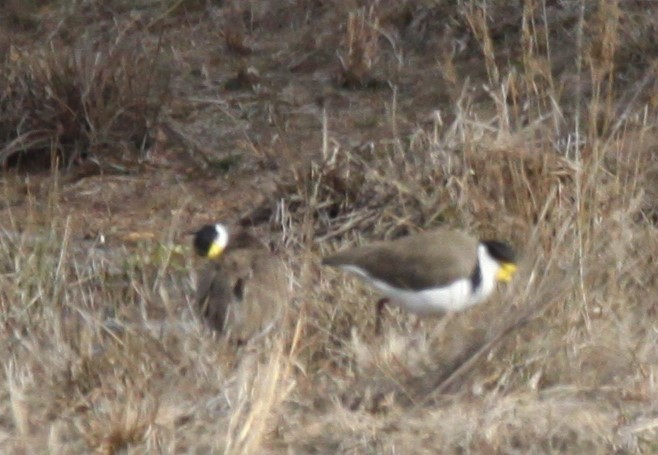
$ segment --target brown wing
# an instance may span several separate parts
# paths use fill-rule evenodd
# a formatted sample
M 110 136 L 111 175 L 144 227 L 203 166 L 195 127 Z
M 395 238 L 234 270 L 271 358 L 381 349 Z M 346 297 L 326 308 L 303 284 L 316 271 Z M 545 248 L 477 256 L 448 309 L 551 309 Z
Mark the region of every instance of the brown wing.
M 470 276 L 477 262 L 477 241 L 465 234 L 459 232 L 438 230 L 407 237 L 390 242 L 381 242 L 348 250 L 326 258 L 323 262 L 328 265 L 337 266 L 353 265 L 366 270 L 370 276 L 387 282 L 396 287 L 407 289 L 425 289 L 450 283 L 464 276 Z
M 287 300 L 287 285 L 284 265 L 266 250 L 234 250 L 222 256 L 221 262 L 210 264 L 201 276 L 198 284 L 197 299 L 201 314 L 210 326 L 216 330 L 230 334 L 233 339 L 246 340 L 277 320 L 281 313 L 281 309 Z
M 264 251 L 254 255 L 250 264 L 249 275 L 244 282 L 244 293 L 241 305 L 243 311 L 240 324 L 236 324 L 236 330 L 241 338 L 248 338 L 265 329 L 279 320 L 284 306 L 289 301 L 287 278 L 284 264 L 277 258 L 273 256 L 268 252 Z

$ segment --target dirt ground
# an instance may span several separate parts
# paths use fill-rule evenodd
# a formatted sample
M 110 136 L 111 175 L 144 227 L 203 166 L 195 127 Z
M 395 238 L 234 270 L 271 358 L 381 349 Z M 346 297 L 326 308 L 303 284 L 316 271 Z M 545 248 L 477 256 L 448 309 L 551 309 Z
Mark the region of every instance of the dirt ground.
M 658 137 L 656 133 L 658 8 L 650 2 L 289 1 L 34 1 L 0 5 L 0 53 L 4 66 L 0 124 L 3 196 L 0 202 L 2 336 L 4 346 L 0 446 L 7 453 L 651 453 L 658 451 L 655 277 Z M 446 320 L 417 321 L 397 312 L 387 315 L 389 329 L 381 339 L 374 335 L 373 293 L 351 278 L 320 269 L 319 257 L 339 247 L 410 233 L 441 224 L 512 242 L 524 253 L 520 277 L 489 304 Z M 250 226 L 287 261 L 293 296 L 283 329 L 268 339 L 238 349 L 203 327 L 192 308 L 198 258 L 193 258 L 190 233 L 201 225 L 218 220 Z

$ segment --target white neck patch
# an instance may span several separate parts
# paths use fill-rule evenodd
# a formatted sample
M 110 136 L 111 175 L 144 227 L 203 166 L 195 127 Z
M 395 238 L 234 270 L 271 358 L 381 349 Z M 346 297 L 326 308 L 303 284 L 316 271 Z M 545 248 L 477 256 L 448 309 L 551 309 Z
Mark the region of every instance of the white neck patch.
M 229 233 L 227 228 L 223 225 L 218 223 L 214 225 L 216 236 L 214 240 L 214 243 L 219 246 L 222 250 L 226 248 L 229 240 Z

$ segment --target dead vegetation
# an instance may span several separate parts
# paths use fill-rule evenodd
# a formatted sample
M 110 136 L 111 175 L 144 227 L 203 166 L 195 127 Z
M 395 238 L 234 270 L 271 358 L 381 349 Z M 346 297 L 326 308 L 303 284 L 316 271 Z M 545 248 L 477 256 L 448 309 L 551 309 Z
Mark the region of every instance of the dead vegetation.
M 162 64 L 158 46 L 148 49 L 126 30 L 115 35 L 98 38 L 83 35 L 71 43 L 54 40 L 46 46 L 12 44 L 8 47 L 0 77 L 2 88 L 0 95 L 0 135 L 3 145 L 0 151 L 0 161 L 5 168 L 23 165 L 26 169 L 58 167 L 69 169 L 91 158 L 101 167 L 108 162 L 137 161 L 152 144 L 158 119 L 169 97 L 168 72 Z
M 26 13 L 11 2 L 1 13 L 15 28 L 5 54 L 0 117 L 4 165 L 32 153 L 53 157 L 74 170 L 82 154 L 150 160 L 136 175 L 94 175 L 69 183 L 33 172 L 23 179 L 8 168 L 3 175 L 0 233 L 0 326 L 3 365 L 0 446 L 7 453 L 655 453 L 658 350 L 655 270 L 657 194 L 656 44 L 652 39 L 658 11 L 639 2 L 606 2 L 532 2 L 503 6 L 478 2 L 292 2 L 255 1 L 243 9 L 211 2 L 140 2 L 140 8 L 120 2 L 79 1 L 90 20 L 66 31 L 72 37 L 100 30 L 111 40 L 60 48 L 48 41 L 62 36 L 53 16 L 73 25 L 65 7 L 43 1 Z M 374 295 L 350 277 L 319 267 L 319 256 L 346 245 L 402 235 L 442 224 L 512 242 L 524 255 L 518 278 L 487 304 L 445 319 L 416 322 L 411 316 L 390 311 L 382 337 L 374 336 Z M 237 349 L 206 331 L 191 308 L 196 265 L 186 233 L 206 221 L 242 217 L 288 261 L 294 293 L 282 331 Z M 228 90 L 225 83 L 245 68 L 255 68 L 259 86 Z M 175 136 L 153 133 L 156 122 L 177 130 Z M 25 22 L 36 15 L 50 19 L 44 23 Z M 336 87 L 337 68 L 346 89 Z M 372 91 L 371 80 L 387 82 Z

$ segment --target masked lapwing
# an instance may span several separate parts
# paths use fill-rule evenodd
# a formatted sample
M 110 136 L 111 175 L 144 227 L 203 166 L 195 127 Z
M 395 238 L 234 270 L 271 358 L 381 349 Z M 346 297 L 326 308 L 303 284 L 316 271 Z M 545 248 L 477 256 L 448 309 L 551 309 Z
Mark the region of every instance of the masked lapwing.
M 221 224 L 205 225 L 195 233 L 193 244 L 197 254 L 210 260 L 200 272 L 197 284 L 197 302 L 199 313 L 209 326 L 219 332 L 227 334 L 229 338 L 241 344 L 258 335 L 263 334 L 275 327 L 281 318 L 284 306 L 288 300 L 288 283 L 283 262 L 273 254 L 265 244 L 243 228 L 234 228 Z
M 355 274 L 379 291 L 384 296 L 377 304 L 376 332 L 380 331 L 381 324 L 380 320 L 383 307 L 389 302 L 419 316 L 441 315 L 445 313 L 462 311 L 482 302 L 492 294 L 497 282 L 509 282 L 517 269 L 515 253 L 508 244 L 494 240 L 477 240 L 462 232 L 439 229 L 405 237 L 391 241 L 383 241 L 342 251 L 323 259 L 323 264 L 340 268 Z

